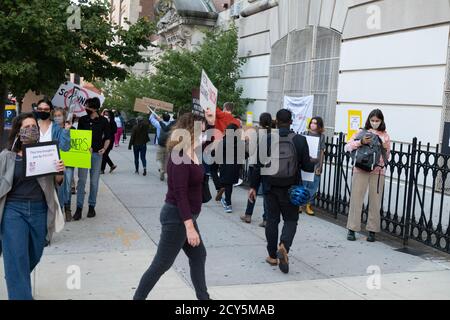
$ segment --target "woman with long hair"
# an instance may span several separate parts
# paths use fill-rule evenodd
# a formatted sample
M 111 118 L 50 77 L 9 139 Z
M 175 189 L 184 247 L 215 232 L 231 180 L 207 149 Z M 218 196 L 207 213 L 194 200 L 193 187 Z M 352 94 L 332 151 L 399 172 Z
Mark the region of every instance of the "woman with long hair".
M 195 289 L 196 295 L 199 300 L 210 300 L 207 289 L 205 275 L 206 250 L 200 235 L 200 231 L 196 222 L 201 210 L 204 172 L 202 162 L 197 155 L 202 146 L 201 136 L 202 130 L 195 129 L 196 125 L 201 124 L 200 119 L 191 113 L 186 113 L 180 117 L 176 124 L 172 129 L 167 145 L 168 157 L 167 169 L 168 179 L 168 191 L 166 195 L 165 203 L 160 214 L 160 219 L 162 227 L 161 236 L 156 254 L 149 268 L 143 275 L 134 296 L 134 300 L 144 300 L 160 278 L 173 264 L 179 252 L 183 250 L 189 259 L 191 279 Z M 214 116 L 208 111 L 207 116 L 208 124 L 214 124 Z
M 377 109 L 370 113 L 364 128 L 354 135 L 345 147 L 345 151 L 350 152 L 357 150 L 366 145 L 372 145 L 373 139 L 380 139 L 382 144 L 381 151 L 386 157 L 386 162 L 383 155 L 380 157 L 378 165 L 370 172 L 365 171 L 355 166 L 353 169 L 353 174 L 351 192 L 350 207 L 347 226 L 348 232 L 347 240 L 352 241 L 356 240 L 355 232 L 361 231 L 361 211 L 366 193 L 369 191 L 369 205 L 368 220 L 366 230 L 369 231 L 368 242 L 374 242 L 376 233 L 379 233 L 381 228 L 381 203 L 384 190 L 386 163 L 389 159 L 391 146 L 390 145 L 390 137 L 386 130 L 386 125 L 382 111 Z
M 55 228 L 55 221 L 59 204 L 55 189 L 56 185 L 60 185 L 64 179 L 62 175 L 33 178 L 25 178 L 23 159 L 22 146 L 39 142 L 40 136 L 40 131 L 37 121 L 32 113 L 23 113 L 14 119 L 9 138 L 8 149 L 3 151 L 0 155 L 0 172 L 2 172 L 2 179 L 0 179 L 0 237 L 2 241 L 3 258 L 6 282 L 9 299 L 14 300 L 32 300 L 31 273 L 40 261 L 46 242 L 46 236 L 50 241 Z M 64 172 L 64 165 L 61 160 L 54 164 L 58 172 Z

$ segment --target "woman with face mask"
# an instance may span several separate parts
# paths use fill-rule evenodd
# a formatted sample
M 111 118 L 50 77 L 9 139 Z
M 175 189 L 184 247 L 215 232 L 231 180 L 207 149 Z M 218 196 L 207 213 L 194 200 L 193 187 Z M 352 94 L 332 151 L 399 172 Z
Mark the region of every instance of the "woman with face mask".
M 62 183 L 63 179 L 62 175 L 33 178 L 26 178 L 23 171 L 22 146 L 39 142 L 39 127 L 32 113 L 23 113 L 14 119 L 8 142 L 8 149 L 0 153 L 0 171 L 3 175 L 0 181 L 0 238 L 2 242 L 4 269 L 9 300 L 32 300 L 31 280 L 30 275 L 39 262 L 43 252 L 46 241 L 46 235 L 50 241 L 55 228 L 55 220 L 58 208 L 58 201 L 55 191 L 55 186 Z M 64 165 L 61 160 L 54 164 L 58 172 L 64 172 Z
M 50 100 L 46 99 L 42 99 L 37 103 L 37 107 L 36 112 L 40 129 L 40 142 L 47 142 L 54 141 L 58 142 L 60 150 L 64 151 L 68 151 L 70 148 L 70 130 L 71 126 L 70 123 L 65 123 L 63 128 L 54 121 L 51 120 L 51 113 L 54 108 Z
M 361 211 L 367 191 L 369 191 L 369 210 L 366 230 L 369 231 L 368 242 L 375 242 L 375 235 L 381 231 L 381 217 L 380 213 L 382 197 L 384 192 L 385 170 L 386 163 L 381 156 L 380 161 L 373 171 L 368 172 L 356 167 L 353 168 L 353 173 L 349 214 L 347 226 L 348 232 L 347 240 L 352 241 L 356 240 L 355 232 L 361 231 Z M 365 145 L 370 145 L 373 139 L 378 137 L 381 141 L 387 160 L 389 160 L 390 152 L 390 138 L 386 131 L 386 126 L 383 113 L 378 109 L 371 112 L 366 122 L 365 127 L 353 136 L 345 147 L 345 152 L 351 152 L 360 148 Z

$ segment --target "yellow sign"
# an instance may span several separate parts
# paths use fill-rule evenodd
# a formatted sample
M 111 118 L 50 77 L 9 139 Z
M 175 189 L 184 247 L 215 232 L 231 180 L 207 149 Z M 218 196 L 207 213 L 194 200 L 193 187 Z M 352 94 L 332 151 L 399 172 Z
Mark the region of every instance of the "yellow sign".
M 360 110 L 348 110 L 348 123 L 347 138 L 347 142 L 351 139 L 354 134 L 356 134 L 363 125 L 362 120 L 362 111 Z
M 60 155 L 62 160 L 64 161 L 64 165 L 67 167 L 83 168 L 90 169 L 91 167 L 91 154 L 90 150 L 92 142 L 92 130 L 70 130 L 71 142 L 71 149 L 67 152 L 60 151 Z
M 251 111 L 247 112 L 247 117 L 246 126 L 250 126 L 249 127 L 253 126 L 253 112 L 249 112 Z

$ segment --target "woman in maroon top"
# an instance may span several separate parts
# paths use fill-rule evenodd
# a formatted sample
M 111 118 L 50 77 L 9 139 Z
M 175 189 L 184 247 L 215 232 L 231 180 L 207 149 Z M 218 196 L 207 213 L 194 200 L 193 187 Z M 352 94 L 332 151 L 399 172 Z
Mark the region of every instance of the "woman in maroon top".
M 196 220 L 201 211 L 202 199 L 202 192 L 204 172 L 203 166 L 196 152 L 201 150 L 201 130 L 194 130 L 195 123 L 199 119 L 190 112 L 181 116 L 172 130 L 167 146 L 169 157 L 167 165 L 168 187 L 165 203 L 161 211 L 160 218 L 162 226 L 161 236 L 156 255 L 152 263 L 141 279 L 134 296 L 134 300 L 145 300 L 149 293 L 160 278 L 173 264 L 181 248 L 189 258 L 190 272 L 198 300 L 210 300 L 207 290 L 205 274 L 206 250 L 201 238 Z M 208 124 L 214 124 L 214 115 L 207 111 L 206 116 Z M 206 123 L 202 123 L 204 129 Z

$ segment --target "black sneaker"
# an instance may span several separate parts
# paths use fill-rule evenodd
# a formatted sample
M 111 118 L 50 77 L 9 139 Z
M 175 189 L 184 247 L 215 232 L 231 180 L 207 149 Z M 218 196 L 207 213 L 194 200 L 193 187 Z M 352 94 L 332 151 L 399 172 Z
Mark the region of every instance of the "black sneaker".
M 349 230 L 348 233 L 347 240 L 350 241 L 356 241 L 356 239 L 355 232 L 351 230 Z
M 95 210 L 93 206 L 89 206 L 89 210 L 87 216 L 88 218 L 92 218 L 96 216 L 96 214 Z
M 148 175 L 147 174 L 146 168 L 145 170 L 144 168 L 143 175 L 144 176 Z
M 375 232 L 369 232 L 369 235 L 367 239 L 368 242 L 374 242 L 376 241 L 375 236 Z
M 77 208 L 75 213 L 73 217 L 72 217 L 74 221 L 76 221 L 81 220 L 82 216 L 82 210 L 81 208 Z

